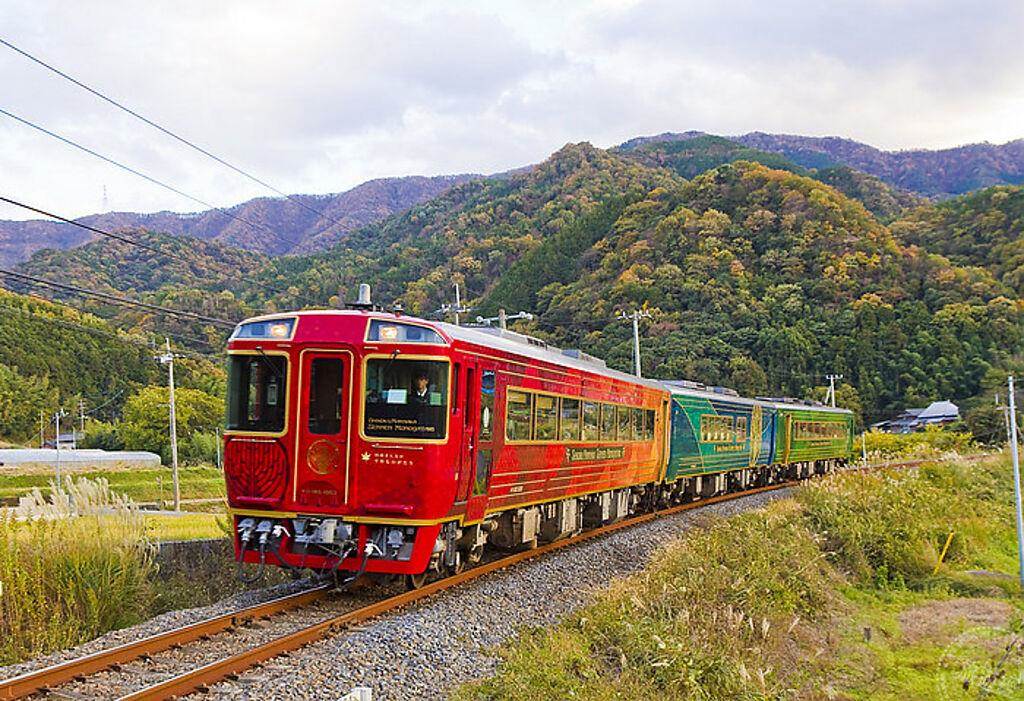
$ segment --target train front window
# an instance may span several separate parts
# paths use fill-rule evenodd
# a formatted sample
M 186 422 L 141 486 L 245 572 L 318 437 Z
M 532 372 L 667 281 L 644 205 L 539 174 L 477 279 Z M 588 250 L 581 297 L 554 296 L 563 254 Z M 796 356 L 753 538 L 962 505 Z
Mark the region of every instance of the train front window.
M 311 434 L 324 435 L 332 435 L 341 432 L 342 421 L 343 360 L 335 358 L 314 358 L 310 365 L 310 376 L 308 394 L 308 430 Z
M 280 356 L 262 355 L 232 355 L 229 362 L 228 387 L 227 428 L 231 430 L 261 432 L 278 432 L 284 430 L 287 382 L 287 358 Z
M 363 427 L 364 434 L 369 437 L 397 439 L 432 440 L 446 438 L 447 421 L 449 365 L 447 361 L 406 360 L 393 357 L 370 359 L 366 364 Z

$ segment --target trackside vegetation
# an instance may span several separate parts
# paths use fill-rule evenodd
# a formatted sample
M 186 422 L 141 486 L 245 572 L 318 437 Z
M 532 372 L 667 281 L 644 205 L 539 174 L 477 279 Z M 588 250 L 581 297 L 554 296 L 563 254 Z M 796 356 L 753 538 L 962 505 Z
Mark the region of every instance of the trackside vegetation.
M 104 478 L 66 480 L 61 490 L 51 488 L 45 495 L 37 487 L 19 507 L 0 511 L 0 665 L 13 663 L 90 640 L 109 631 L 131 625 L 168 610 L 207 604 L 245 588 L 235 578 L 234 562 L 218 554 L 190 564 L 193 576 L 161 572 L 157 554 L 158 540 L 225 537 L 227 530 L 225 517 L 214 514 L 156 515 L 141 512 L 130 498 L 115 491 Z M 276 573 L 260 587 L 284 580 Z
M 1018 698 L 1024 683 L 1021 593 L 1016 582 L 1015 542 L 1008 465 L 1003 457 L 971 463 L 955 461 L 932 464 L 917 470 L 842 474 L 801 487 L 793 498 L 776 502 L 766 509 L 712 522 L 665 548 L 642 572 L 614 583 L 590 605 L 551 629 L 526 631 L 512 647 L 503 651 L 495 677 L 459 689 L 458 699 L 572 698 L 577 699 L 939 699 Z M 939 559 L 950 533 L 954 534 L 944 558 Z
M 17 516 L 14 509 L 0 514 L 0 582 L 4 583 L 0 604 L 0 663 L 8 663 L 89 640 L 104 632 L 136 623 L 143 617 L 151 597 L 150 578 L 155 571 L 155 551 L 145 536 L 145 520 L 127 500 L 113 493 L 103 481 L 80 480 L 50 499 L 37 498 L 31 517 Z M 79 516 L 68 517 L 72 507 Z

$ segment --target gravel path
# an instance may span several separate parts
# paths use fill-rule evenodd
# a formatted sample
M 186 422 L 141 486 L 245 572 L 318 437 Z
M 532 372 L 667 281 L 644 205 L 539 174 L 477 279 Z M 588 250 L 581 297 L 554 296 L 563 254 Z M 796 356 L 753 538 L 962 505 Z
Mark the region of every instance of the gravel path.
M 493 648 L 513 638 L 523 626 L 548 626 L 591 601 L 595 592 L 605 587 L 610 579 L 640 570 L 661 544 L 697 525 L 709 515 L 726 516 L 757 508 L 790 494 L 788 488 L 713 505 L 643 524 L 509 568 L 452 590 L 338 636 L 311 645 L 245 673 L 233 681 L 217 684 L 208 691 L 207 697 L 218 700 L 281 699 L 338 699 L 356 686 L 372 687 L 375 701 L 443 698 L 464 682 L 489 676 L 498 665 Z

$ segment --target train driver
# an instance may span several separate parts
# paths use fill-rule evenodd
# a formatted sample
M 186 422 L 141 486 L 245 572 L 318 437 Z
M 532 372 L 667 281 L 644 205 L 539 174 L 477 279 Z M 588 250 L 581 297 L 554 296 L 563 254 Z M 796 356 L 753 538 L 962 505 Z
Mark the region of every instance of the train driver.
M 430 381 L 427 373 L 423 370 L 419 370 L 415 375 L 412 393 L 409 403 L 417 406 L 430 406 Z

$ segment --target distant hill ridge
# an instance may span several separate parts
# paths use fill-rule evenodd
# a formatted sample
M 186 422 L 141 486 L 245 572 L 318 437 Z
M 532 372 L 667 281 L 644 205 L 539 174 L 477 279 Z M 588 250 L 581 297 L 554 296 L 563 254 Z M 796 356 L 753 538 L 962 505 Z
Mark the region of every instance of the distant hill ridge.
M 183 214 L 165 211 L 154 213 L 114 212 L 80 217 L 78 221 L 104 230 L 141 229 L 195 237 L 250 251 L 275 255 L 312 252 L 329 248 L 343 235 L 437 196 L 452 186 L 481 176 L 473 175 L 444 175 L 432 177 L 416 176 L 375 179 L 342 193 L 323 195 L 294 195 L 289 198 L 256 198 L 223 210 L 238 218 L 232 218 L 217 210 Z M 97 237 L 88 231 L 65 223 L 42 220 L 25 221 L 0 221 L 0 264 L 9 265 L 25 261 L 36 251 L 44 248 L 67 249 L 82 245 Z M 322 218 L 309 209 L 325 214 Z M 240 219 L 258 224 L 253 227 Z
M 825 168 L 838 165 L 845 165 L 875 176 L 892 185 L 928 197 L 945 198 L 996 185 L 1014 185 L 1024 183 L 1024 138 L 1001 144 L 980 143 L 939 150 L 918 149 L 895 151 L 885 151 L 850 139 L 838 137 L 818 137 L 752 132 L 739 136 L 730 136 L 725 138 L 748 147 L 783 155 L 794 164 L 807 168 Z M 616 147 L 621 151 L 631 151 L 647 144 L 689 140 L 708 135 L 697 130 L 678 133 L 667 132 L 657 135 L 631 139 Z

